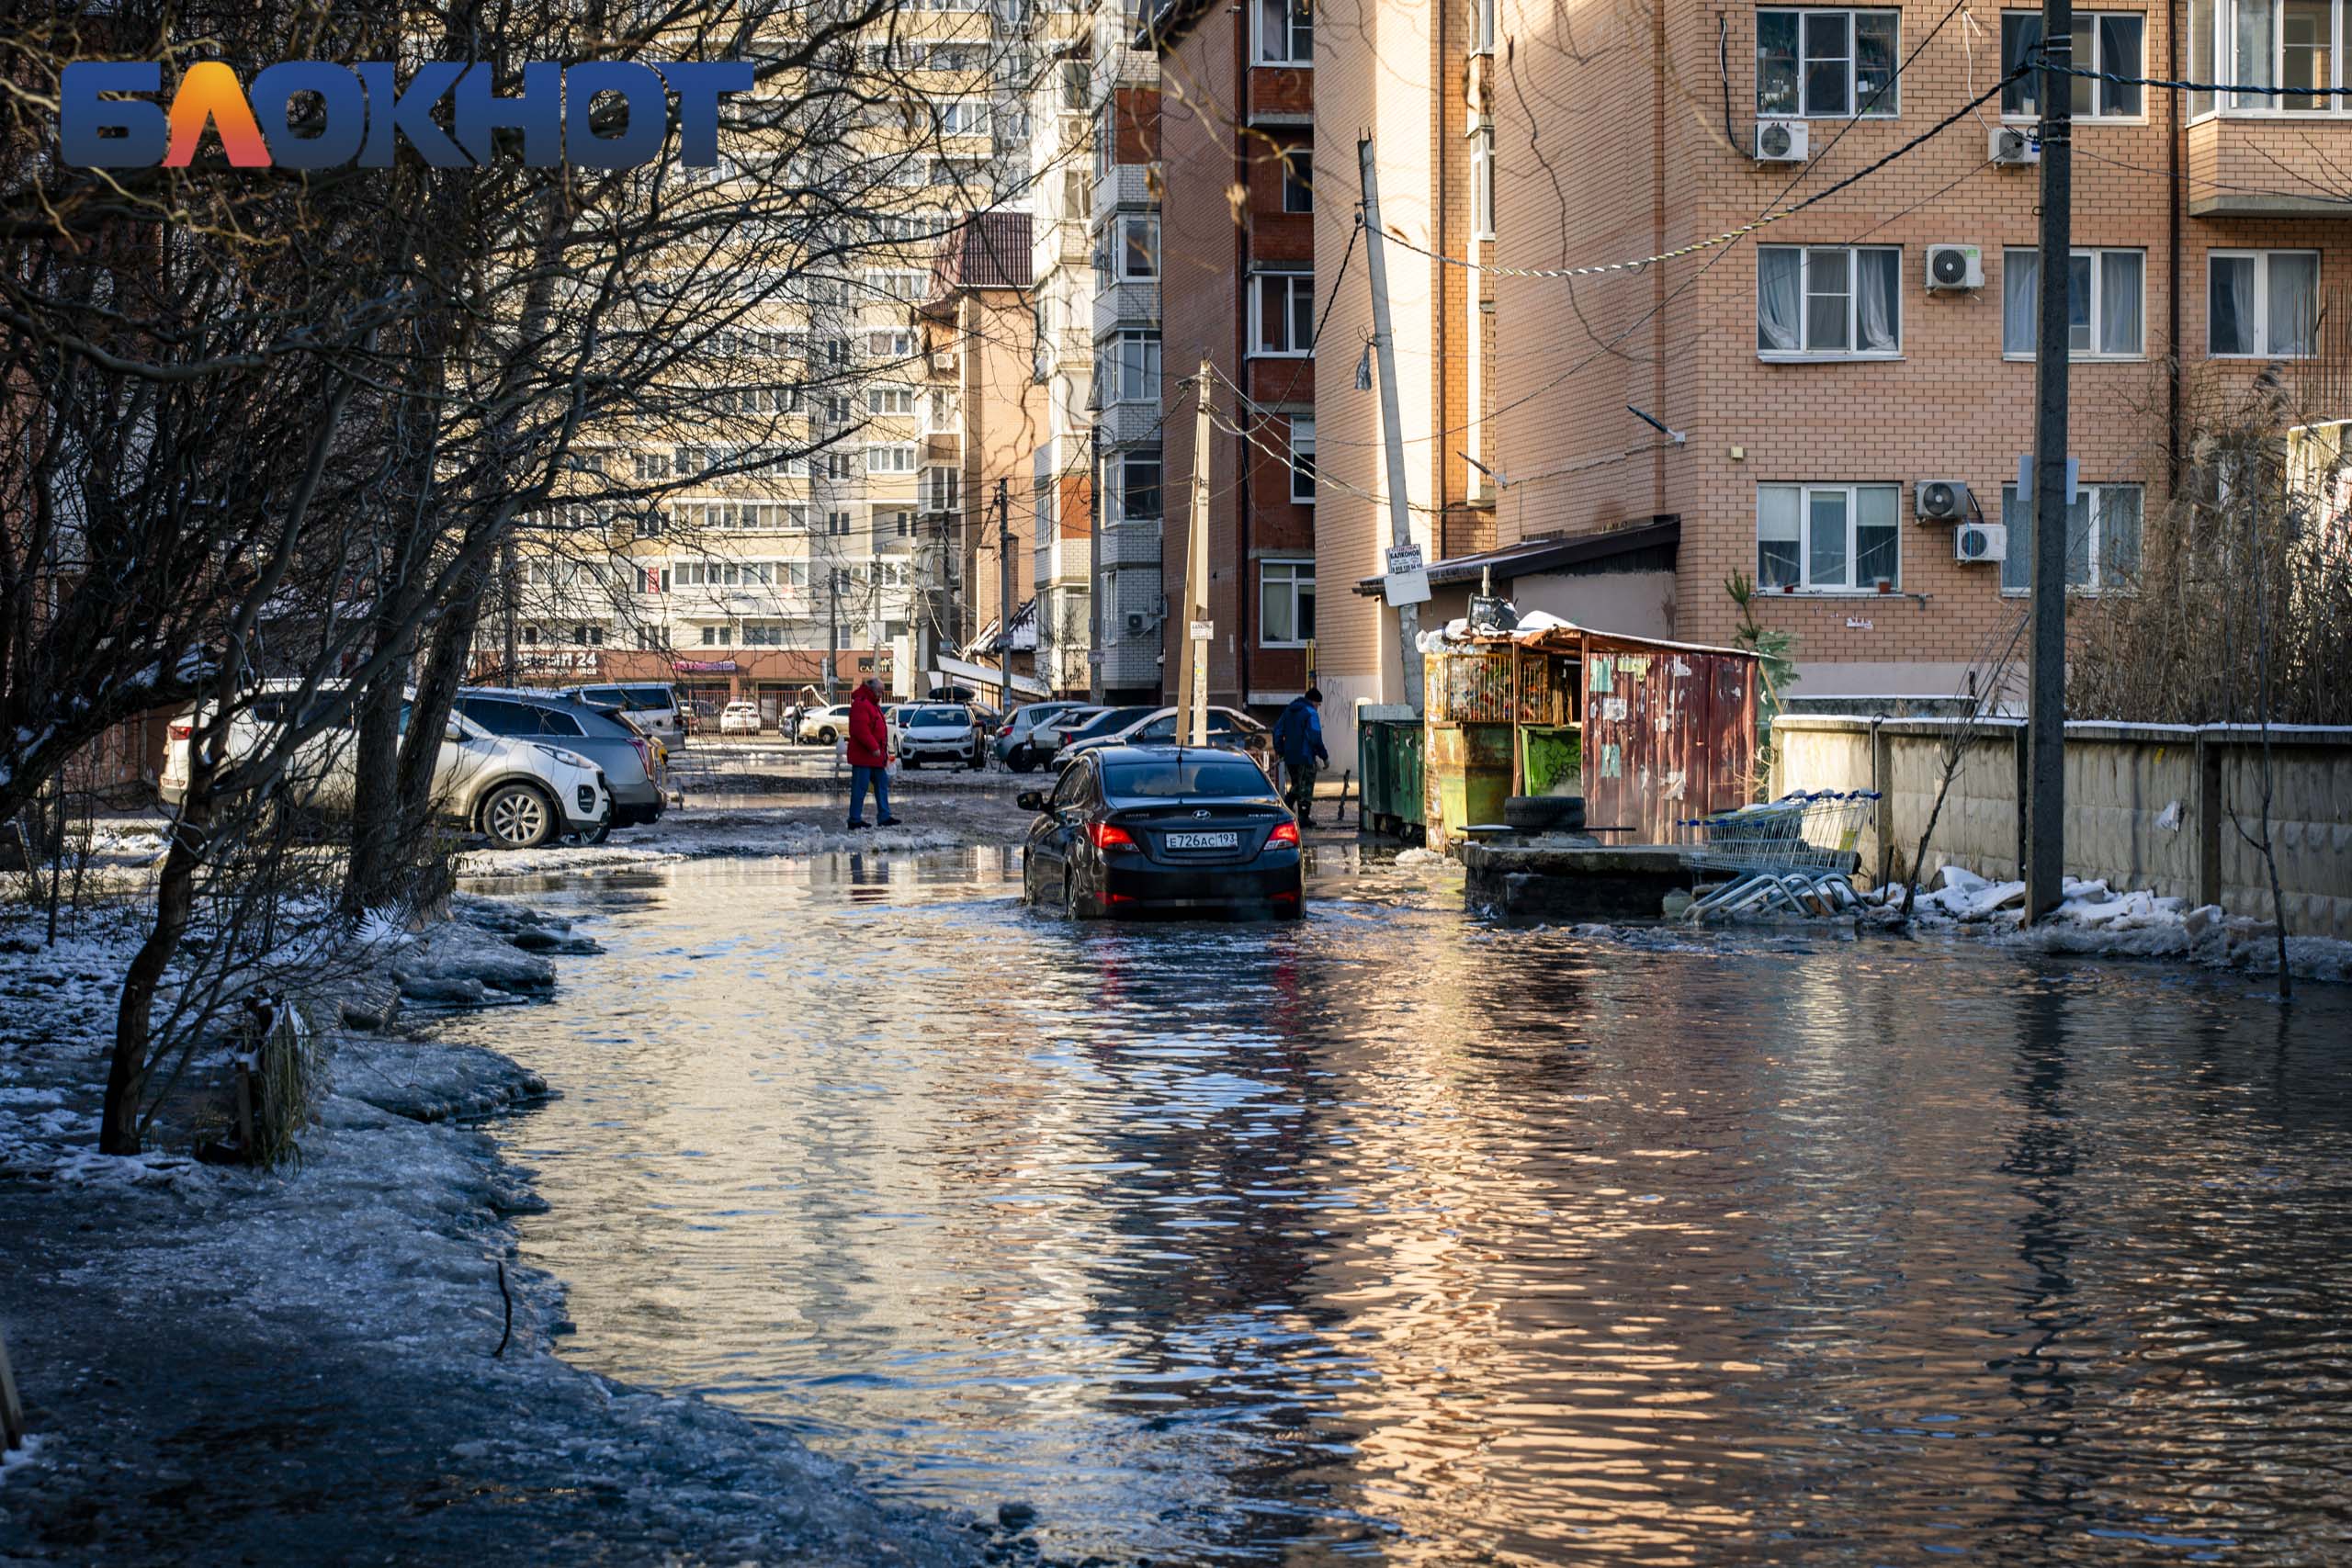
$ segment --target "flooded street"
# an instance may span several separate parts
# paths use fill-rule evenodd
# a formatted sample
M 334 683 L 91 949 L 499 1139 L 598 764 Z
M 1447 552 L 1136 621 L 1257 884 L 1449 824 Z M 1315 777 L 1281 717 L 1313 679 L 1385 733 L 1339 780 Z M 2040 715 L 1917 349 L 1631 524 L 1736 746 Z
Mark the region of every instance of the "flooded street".
M 450 1033 L 526 1052 L 564 1098 L 493 1129 L 551 1208 L 519 1223 L 525 1254 L 570 1285 L 570 1359 L 627 1380 L 701 1392 L 850 1459 L 885 1496 L 977 1509 L 1031 1503 L 1046 1551 L 1074 1560 L 1238 1561 L 2312 1562 L 2351 1548 L 2352 1004 L 2319 987 L 2283 1022 L 2240 981 L 1831 935 L 1613 942 L 1465 920 L 1452 874 L 1364 868 L 1328 849 L 1299 926 L 1079 928 L 1019 907 L 1017 851 L 967 851 L 690 863 L 528 884 L 535 906 L 585 917 L 608 954 L 568 967 L 552 1006 L 458 1020 Z

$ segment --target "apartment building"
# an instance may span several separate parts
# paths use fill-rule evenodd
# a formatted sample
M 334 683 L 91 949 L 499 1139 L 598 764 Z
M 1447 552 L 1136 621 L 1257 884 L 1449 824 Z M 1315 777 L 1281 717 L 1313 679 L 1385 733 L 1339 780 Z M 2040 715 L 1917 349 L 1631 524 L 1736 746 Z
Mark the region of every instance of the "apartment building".
M 1312 171 L 1318 298 L 1328 303 L 1315 353 L 1316 580 L 1323 586 L 1315 629 L 1315 676 L 1324 694 L 1335 768 L 1354 766 L 1354 726 L 1344 718 L 1357 705 L 1404 700 L 1398 618 L 1374 582 L 1394 541 L 1376 366 L 1360 385 L 1358 364 L 1369 365 L 1374 321 L 1364 238 L 1358 231 L 1362 178 L 1359 139 L 1369 139 L 1379 193 L 1411 539 L 1430 562 L 1478 557 L 1495 544 L 1492 434 L 1493 281 L 1489 274 L 1445 265 L 1443 255 L 1485 264 L 1493 252 L 1492 122 L 1487 107 L 1496 69 L 1494 7 L 1443 0 L 1321 0 L 1317 14 L 1316 129 Z M 1460 611 L 1458 592 L 1428 607 L 1431 621 Z
M 1161 446 L 1164 476 L 1163 578 L 1168 601 L 1181 604 L 1195 473 L 1208 484 L 1207 687 L 1212 702 L 1272 710 L 1292 699 L 1313 679 L 1317 626 L 1316 368 L 1312 353 L 1317 312 L 1314 190 L 1316 26 L 1311 0 L 1250 0 L 1236 6 L 1170 0 L 1145 19 L 1136 42 L 1154 51 L 1159 70 Z M 1172 613 L 1161 623 L 1160 655 L 1171 682 L 1188 627 Z M 1206 400 L 1212 416 L 1206 450 L 1195 448 L 1196 398 Z
M 1998 646 L 2026 592 L 2032 530 L 2015 496 L 2019 457 L 2031 447 L 2037 255 L 2036 82 L 2002 80 L 2039 40 L 2037 10 L 1758 6 L 1731 13 L 1671 0 L 1642 12 L 1587 1 L 1499 0 L 1496 49 L 1512 80 L 1492 101 L 1495 241 L 1474 256 L 1537 276 L 1489 276 L 1497 342 L 1492 424 L 1499 578 L 1519 577 L 1521 604 L 1580 585 L 1588 624 L 1723 643 L 1740 622 L 1725 580 L 1753 578 L 1758 622 L 1791 633 L 1804 696 L 1950 694 Z M 2199 400 L 2268 377 L 2327 398 L 2343 378 L 2325 363 L 2321 328 L 2351 304 L 2346 208 L 2327 172 L 2352 152 L 2352 100 L 2322 90 L 2343 87 L 2345 0 L 2203 0 L 2176 8 L 2115 2 L 2075 10 L 2075 61 L 2113 77 L 2177 76 L 2289 90 L 2232 97 L 2086 77 L 2075 80 L 2069 456 L 2078 464 L 2069 578 L 2079 595 L 2129 592 L 2143 537 L 2192 448 Z M 1857 183 L 1746 236 L 1680 253 L 1860 175 Z M 1570 277 L 1540 273 L 1599 264 L 1618 270 Z M 1951 115 L 1954 123 L 1914 150 L 1904 146 Z
M 902 695 L 917 692 L 938 648 L 956 649 L 978 626 L 966 601 L 974 552 L 964 397 L 970 357 L 927 326 L 943 248 L 960 257 L 968 233 L 962 210 L 1020 187 L 1027 170 L 1031 19 L 1023 5 L 897 12 L 857 53 L 858 95 L 834 132 L 806 139 L 782 161 L 786 186 L 829 192 L 786 278 L 745 274 L 762 291 L 680 378 L 696 383 L 664 418 L 584 434 L 578 499 L 530 519 L 477 661 L 481 673 L 526 681 L 673 680 L 703 709 L 748 697 L 773 712 L 809 686 L 836 691 L 874 673 Z M 722 192 L 768 156 L 754 142 L 728 148 L 710 182 Z M 973 325 L 999 336 L 993 304 L 979 304 Z M 801 218 L 780 209 L 772 221 L 797 234 Z M 1017 238 L 1022 287 L 1028 272 L 1026 231 Z

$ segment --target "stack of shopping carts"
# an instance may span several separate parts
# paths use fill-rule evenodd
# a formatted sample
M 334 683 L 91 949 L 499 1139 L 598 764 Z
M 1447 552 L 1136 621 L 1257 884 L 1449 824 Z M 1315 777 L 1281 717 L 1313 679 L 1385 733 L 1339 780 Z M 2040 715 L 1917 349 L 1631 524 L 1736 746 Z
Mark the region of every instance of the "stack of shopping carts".
M 1729 881 L 1702 887 L 1684 913 L 1690 919 L 1762 913 L 1831 914 L 1858 902 L 1849 879 L 1856 861 L 1855 847 L 1866 817 L 1880 797 L 1877 791 L 1794 793 L 1772 802 L 1679 824 L 1704 831 L 1704 840 L 1691 850 L 1691 863 L 1701 870 L 1728 874 Z

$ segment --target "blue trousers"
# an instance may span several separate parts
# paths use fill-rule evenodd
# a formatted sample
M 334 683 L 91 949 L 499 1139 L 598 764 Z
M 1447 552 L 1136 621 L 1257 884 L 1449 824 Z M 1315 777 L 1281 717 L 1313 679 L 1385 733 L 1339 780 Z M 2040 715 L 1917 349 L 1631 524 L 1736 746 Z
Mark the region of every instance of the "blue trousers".
M 849 821 L 852 825 L 860 825 L 864 817 L 864 808 L 869 783 L 873 791 L 878 818 L 886 822 L 892 818 L 887 768 L 854 765 L 851 770 L 851 786 Z

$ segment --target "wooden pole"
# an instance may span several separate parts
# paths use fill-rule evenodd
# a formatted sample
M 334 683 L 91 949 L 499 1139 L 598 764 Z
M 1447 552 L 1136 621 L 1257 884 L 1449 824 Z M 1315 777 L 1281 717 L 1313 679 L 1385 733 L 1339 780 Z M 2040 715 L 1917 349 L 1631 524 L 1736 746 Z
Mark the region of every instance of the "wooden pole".
M 1206 669 L 1213 627 L 1208 618 L 1207 596 L 1212 365 L 1204 356 L 1200 365 L 1194 390 L 1196 411 L 1191 518 L 1182 603 L 1185 620 L 1179 652 L 1176 734 L 1180 743 L 1206 745 Z

